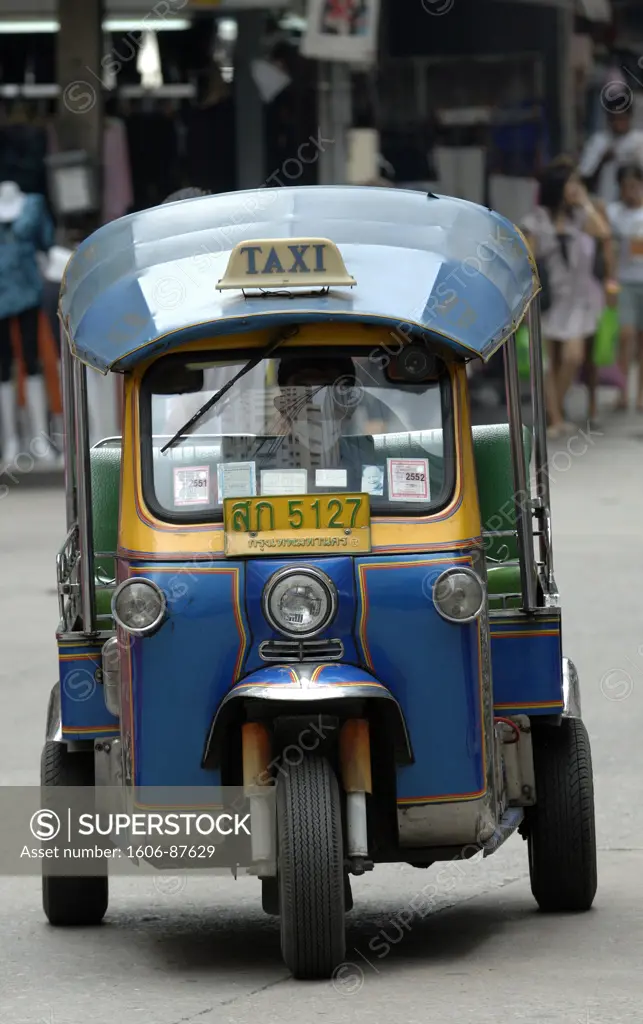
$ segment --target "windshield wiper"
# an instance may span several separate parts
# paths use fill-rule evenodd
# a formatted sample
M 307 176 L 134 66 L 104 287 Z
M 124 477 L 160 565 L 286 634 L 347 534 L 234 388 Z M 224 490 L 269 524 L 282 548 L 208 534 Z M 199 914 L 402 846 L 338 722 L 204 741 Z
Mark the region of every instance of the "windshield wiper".
M 189 435 L 198 423 L 238 381 L 272 354 L 283 342 L 297 333 L 298 328 L 280 332 L 277 338 L 247 362 L 235 376 L 229 381 L 204 404 L 175 434 L 160 450 L 161 455 L 177 444 L 183 436 Z

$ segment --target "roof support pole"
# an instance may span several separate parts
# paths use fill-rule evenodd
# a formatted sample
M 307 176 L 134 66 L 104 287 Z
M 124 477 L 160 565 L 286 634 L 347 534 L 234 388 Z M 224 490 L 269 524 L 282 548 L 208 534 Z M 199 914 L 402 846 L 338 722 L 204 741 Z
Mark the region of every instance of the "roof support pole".
M 529 472 L 524 450 L 520 382 L 516 346 L 515 333 L 507 341 L 504 348 L 505 378 L 514 484 L 514 494 L 518 547 L 520 566 L 523 611 L 530 612 L 536 608 L 536 568 L 533 539 L 533 508 Z
M 252 63 L 262 56 L 262 45 L 265 23 L 265 12 L 258 10 L 241 10 L 236 13 L 238 31 L 234 59 L 235 68 L 234 77 L 237 173 L 237 188 L 242 190 L 260 187 L 264 183 L 266 176 L 264 113 L 263 103 L 252 73 Z
M 534 429 L 534 459 L 537 497 L 536 501 L 537 515 L 540 525 L 539 535 L 541 560 L 544 576 L 544 585 L 550 593 L 555 593 L 556 587 L 554 576 L 553 553 L 550 518 L 550 486 L 546 430 L 547 421 L 545 395 L 543 356 L 540 316 L 540 296 L 536 296 L 531 305 L 528 316 L 530 352 L 532 406 Z
M 57 115 L 58 146 L 61 152 L 82 151 L 87 153 L 98 177 L 99 195 L 101 190 L 103 119 L 102 73 L 103 45 L 102 25 L 103 15 L 103 0 L 57 0 L 57 10 L 60 27 L 57 37 L 57 83 L 60 87 Z M 88 224 L 89 231 L 99 224 Z
M 93 633 L 96 628 L 92 495 L 87 392 L 87 367 L 77 359 L 73 360 L 73 377 L 76 402 L 76 469 L 78 489 L 78 531 L 80 555 L 81 607 L 83 633 Z
M 318 183 L 324 185 L 345 184 L 347 180 L 347 131 L 352 124 L 352 104 L 350 66 L 341 62 L 318 62 L 318 115 L 320 134 L 325 141 L 320 153 Z

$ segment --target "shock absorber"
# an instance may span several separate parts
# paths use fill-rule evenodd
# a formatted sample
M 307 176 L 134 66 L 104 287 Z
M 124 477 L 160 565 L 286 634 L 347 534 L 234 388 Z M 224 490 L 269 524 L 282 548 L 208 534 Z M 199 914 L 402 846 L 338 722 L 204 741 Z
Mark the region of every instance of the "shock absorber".
M 366 800 L 366 794 L 372 794 L 372 783 L 369 722 L 364 719 L 352 719 L 345 722 L 340 732 L 340 760 L 343 786 L 346 793 L 347 807 L 347 852 L 354 874 L 360 874 L 372 866 L 369 859 Z

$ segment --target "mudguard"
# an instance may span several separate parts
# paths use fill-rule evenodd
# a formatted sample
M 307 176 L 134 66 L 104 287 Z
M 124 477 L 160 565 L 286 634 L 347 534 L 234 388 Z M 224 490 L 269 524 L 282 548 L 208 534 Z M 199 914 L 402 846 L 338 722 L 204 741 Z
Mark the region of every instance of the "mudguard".
M 206 742 L 203 763 L 212 759 L 216 764 L 222 737 L 243 702 L 252 701 L 276 702 L 281 705 L 313 706 L 319 703 L 335 707 L 343 701 L 385 701 L 395 744 L 396 758 L 399 764 L 413 763 L 413 754 L 406 722 L 400 705 L 389 689 L 368 672 L 351 665 L 298 663 L 293 665 L 267 666 L 246 677 L 228 692 L 216 712 Z

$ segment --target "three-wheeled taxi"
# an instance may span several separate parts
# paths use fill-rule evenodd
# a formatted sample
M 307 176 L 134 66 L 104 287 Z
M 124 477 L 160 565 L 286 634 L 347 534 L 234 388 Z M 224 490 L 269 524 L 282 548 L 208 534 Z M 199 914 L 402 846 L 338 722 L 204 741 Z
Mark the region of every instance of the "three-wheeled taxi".
M 312 187 L 269 189 L 194 199 L 132 215 L 97 230 L 72 257 L 62 287 L 68 533 L 58 557 L 60 674 L 49 703 L 43 786 L 121 787 L 127 799 L 146 787 L 235 787 L 250 797 L 252 841 L 234 868 L 260 878 L 264 910 L 279 917 L 283 958 L 296 978 L 330 977 L 345 956 L 345 913 L 352 905 L 350 879 L 389 861 L 417 866 L 494 851 L 516 830 L 527 840 L 532 891 L 543 911 L 581 911 L 590 908 L 597 888 L 591 759 L 574 665 L 562 655 L 561 612 L 553 571 L 537 274 L 523 236 L 507 219 L 474 204 L 424 193 L 373 188 Z M 44 909 L 52 924 L 99 924 L 107 909 L 107 875 L 43 878 Z M 509 424 L 471 427 L 466 361 L 487 360 L 504 345 Z M 122 436 L 88 445 L 86 375 L 97 370 L 124 375 Z M 534 430 L 523 425 L 514 334 L 526 317 L 529 325 Z M 82 670 L 94 681 L 80 701 L 73 685 Z

